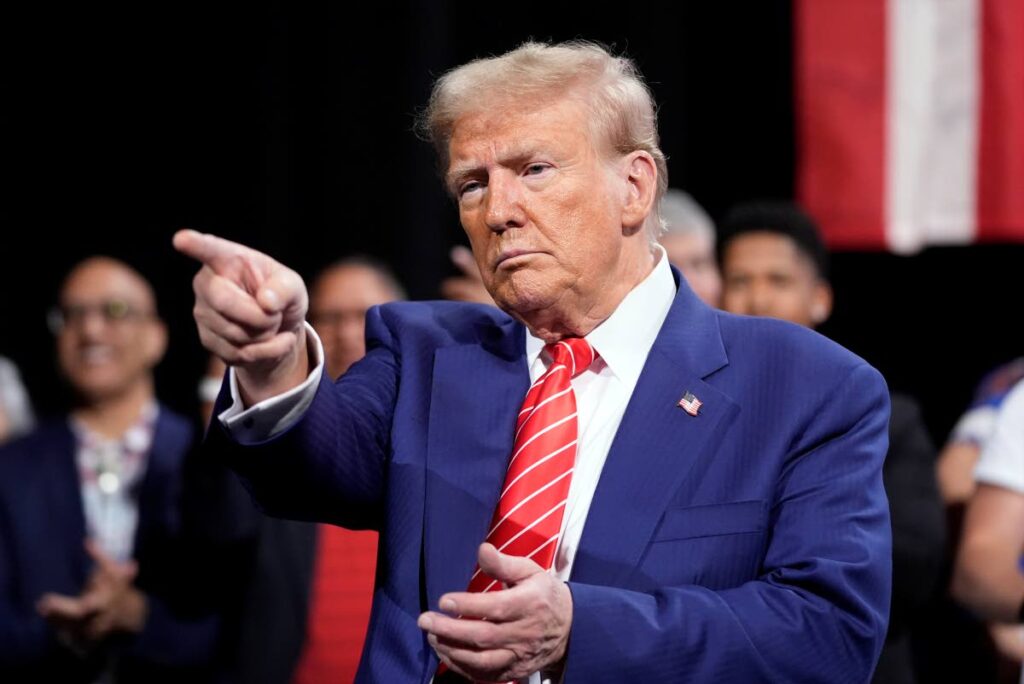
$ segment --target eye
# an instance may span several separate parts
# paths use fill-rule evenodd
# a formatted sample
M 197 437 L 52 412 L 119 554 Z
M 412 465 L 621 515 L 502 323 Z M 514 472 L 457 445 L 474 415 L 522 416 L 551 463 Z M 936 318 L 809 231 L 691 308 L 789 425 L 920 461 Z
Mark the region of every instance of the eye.
M 483 184 L 476 180 L 471 180 L 461 184 L 458 188 L 458 193 L 461 198 L 466 195 L 482 188 Z
M 540 163 L 533 163 L 526 167 L 525 171 L 525 175 L 538 175 L 546 171 L 550 166 L 546 164 Z

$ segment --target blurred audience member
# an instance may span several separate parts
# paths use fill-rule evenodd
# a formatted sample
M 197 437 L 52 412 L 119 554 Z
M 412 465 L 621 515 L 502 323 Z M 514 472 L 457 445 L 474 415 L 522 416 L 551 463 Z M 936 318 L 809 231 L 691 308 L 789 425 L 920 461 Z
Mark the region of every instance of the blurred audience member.
M 893 531 L 893 594 L 886 642 L 873 681 L 878 682 L 916 682 L 911 642 L 911 628 L 920 610 L 927 604 L 941 572 L 944 543 L 944 518 L 935 475 L 935 451 L 915 401 L 905 396 L 893 395 L 889 436 L 890 446 L 882 474 L 889 499 Z M 733 313 L 774 317 L 813 328 L 825 322 L 831 313 L 834 294 L 828 281 L 828 254 L 813 220 L 797 206 L 787 203 L 760 203 L 737 206 L 721 225 L 718 247 L 723 283 L 722 308 Z
M 96 256 L 77 265 L 66 278 L 50 322 L 56 337 L 59 369 L 77 396 L 75 407 L 64 419 L 43 423 L 28 435 L 0 448 L 0 682 L 199 682 L 209 675 L 217 634 L 217 619 L 184 619 L 175 614 L 172 597 L 183 593 L 175 584 L 183 558 L 177 543 L 180 475 L 193 432 L 189 422 L 156 403 L 152 370 L 164 354 L 168 334 L 157 313 L 153 290 L 140 274 L 117 260 Z
M 975 477 L 978 486 L 970 500 L 966 514 L 953 583 L 954 596 L 981 618 L 995 623 L 992 634 L 999 650 L 1019 667 L 1024 660 L 1024 584 L 1024 567 L 1021 562 L 1024 555 L 1024 384 L 1018 383 L 1003 403 L 991 435 L 978 461 Z
M 405 298 L 404 290 L 390 271 L 384 265 L 365 257 L 352 257 L 337 262 L 323 270 L 315 280 L 310 293 L 309 319 L 323 343 L 328 375 L 336 379 L 365 354 L 364 328 L 366 311 L 372 306 Z
M 449 300 L 494 305 L 494 301 L 486 290 L 477 264 L 471 250 L 464 246 L 458 244 L 450 252 L 451 261 L 459 271 L 460 275 L 447 278 L 441 283 L 441 293 L 444 298 Z
M 210 355 L 206 371 L 200 381 L 197 391 L 200 409 L 200 416 L 204 427 L 209 425 L 215 401 L 222 385 L 226 366 L 218 357 Z
M 6 358 L 0 356 L 0 444 L 17 437 L 30 431 L 35 423 L 28 395 L 22 383 L 16 366 Z
M 966 503 L 975 489 L 974 472 L 978 457 L 994 430 L 999 407 L 1012 388 L 1024 378 L 1024 358 L 1018 358 L 992 371 L 982 379 L 967 410 L 955 426 L 939 458 L 938 471 L 939 482 L 944 501 L 950 506 Z
M 715 227 L 707 213 L 689 194 L 677 189 L 669 189 L 661 203 L 661 216 L 665 224 L 665 230 L 659 239 L 666 251 L 670 262 L 680 270 L 695 293 L 707 304 L 714 307 L 719 305 L 721 290 L 721 281 L 715 257 Z
M 376 563 L 377 533 L 370 531 L 353 531 L 334 526 L 262 517 L 253 576 L 244 601 L 238 662 L 238 679 L 241 684 L 318 684 L 322 682 L 351 682 L 355 676 L 369 619 Z M 377 304 L 404 298 L 403 288 L 385 267 L 365 258 L 349 258 L 327 267 L 316 279 L 311 287 L 309 319 L 323 342 L 329 376 L 335 380 L 365 354 L 364 323 L 367 310 Z

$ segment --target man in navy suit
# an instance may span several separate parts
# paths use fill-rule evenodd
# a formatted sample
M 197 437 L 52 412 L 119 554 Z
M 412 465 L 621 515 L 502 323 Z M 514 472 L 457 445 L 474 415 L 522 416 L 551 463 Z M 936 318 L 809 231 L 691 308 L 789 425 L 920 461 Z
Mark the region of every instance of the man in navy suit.
M 168 682 L 210 673 L 218 626 L 216 618 L 178 612 L 185 557 L 179 541 L 179 487 L 184 459 L 192 444 L 192 425 L 155 402 L 152 372 L 166 348 L 166 329 L 157 316 L 153 291 L 137 272 L 113 258 L 90 258 L 75 267 L 65 281 L 50 321 L 56 336 L 59 367 L 78 399 L 73 410 L 64 418 L 41 423 L 34 431 L 0 449 L 0 681 L 13 682 Z
M 324 378 L 319 341 L 303 323 L 307 293 L 295 272 L 246 247 L 189 231 L 175 236 L 176 248 L 204 263 L 194 281 L 197 322 L 202 343 L 232 366 L 207 445 L 236 469 L 269 513 L 381 530 L 377 587 L 358 682 L 430 682 L 461 676 L 484 681 L 648 682 L 867 681 L 885 636 L 891 567 L 888 511 L 881 480 L 889 408 L 884 381 L 867 363 L 812 332 L 784 322 L 723 314 L 699 302 L 656 244 L 659 200 L 668 184 L 652 100 L 632 63 L 592 44 L 526 45 L 500 57 L 472 62 L 439 79 L 424 118 L 487 288 L 500 308 L 456 303 L 398 303 L 369 310 L 367 356 L 334 384 Z M 576 454 L 551 569 L 486 543 L 496 505 L 504 496 L 517 420 L 527 390 L 564 366 L 552 363 L 558 345 L 579 347 L 581 337 L 598 356 L 562 390 L 575 396 Z M 504 590 L 466 593 L 477 565 Z

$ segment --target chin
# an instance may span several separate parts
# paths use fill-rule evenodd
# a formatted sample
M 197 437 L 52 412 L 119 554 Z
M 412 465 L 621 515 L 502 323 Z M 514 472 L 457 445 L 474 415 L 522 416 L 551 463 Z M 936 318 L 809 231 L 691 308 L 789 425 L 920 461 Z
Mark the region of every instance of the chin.
M 551 281 L 536 274 L 518 272 L 511 275 L 498 285 L 492 296 L 501 308 L 509 313 L 525 313 L 550 308 L 558 301 L 565 288 L 561 288 Z

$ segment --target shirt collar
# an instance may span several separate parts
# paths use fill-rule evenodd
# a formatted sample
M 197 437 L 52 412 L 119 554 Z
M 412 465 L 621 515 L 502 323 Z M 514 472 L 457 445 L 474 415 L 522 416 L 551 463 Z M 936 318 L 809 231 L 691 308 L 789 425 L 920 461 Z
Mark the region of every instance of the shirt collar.
M 614 375 L 630 386 L 635 386 L 648 354 L 669 311 L 676 293 L 676 287 L 665 251 L 660 245 L 654 245 L 656 263 L 650 274 L 629 292 L 612 314 L 585 337 Z M 543 340 L 535 336 L 527 328 L 526 349 L 528 368 L 533 368 L 545 345 Z

